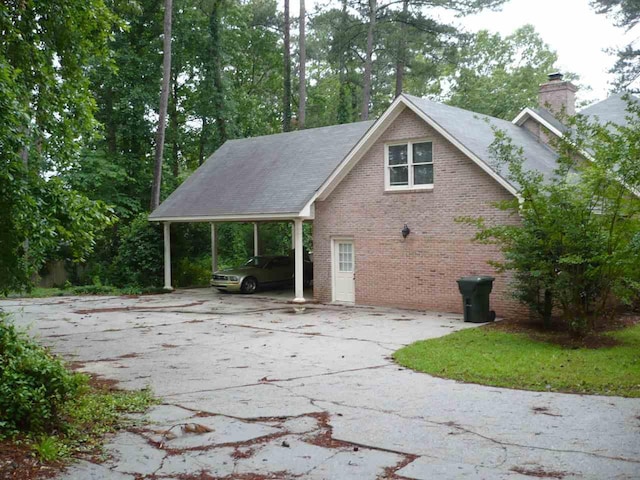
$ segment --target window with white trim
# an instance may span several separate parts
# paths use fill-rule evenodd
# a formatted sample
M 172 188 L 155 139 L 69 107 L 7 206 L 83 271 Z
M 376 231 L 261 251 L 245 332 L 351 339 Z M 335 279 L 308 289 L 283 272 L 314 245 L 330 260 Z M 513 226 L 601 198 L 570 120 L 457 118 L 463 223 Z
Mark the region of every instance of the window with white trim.
M 402 143 L 385 145 L 385 189 L 390 190 L 415 189 L 425 188 L 424 189 L 432 188 L 434 183 L 433 160 L 433 144 L 429 141 L 412 141 Z

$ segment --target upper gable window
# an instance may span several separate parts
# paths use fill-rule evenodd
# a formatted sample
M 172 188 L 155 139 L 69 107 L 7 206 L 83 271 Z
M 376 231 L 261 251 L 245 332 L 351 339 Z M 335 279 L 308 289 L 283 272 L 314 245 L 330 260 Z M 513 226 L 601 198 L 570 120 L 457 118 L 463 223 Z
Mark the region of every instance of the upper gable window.
M 432 142 L 426 141 L 412 141 L 385 145 L 385 190 L 428 189 L 433 187 L 433 147 Z

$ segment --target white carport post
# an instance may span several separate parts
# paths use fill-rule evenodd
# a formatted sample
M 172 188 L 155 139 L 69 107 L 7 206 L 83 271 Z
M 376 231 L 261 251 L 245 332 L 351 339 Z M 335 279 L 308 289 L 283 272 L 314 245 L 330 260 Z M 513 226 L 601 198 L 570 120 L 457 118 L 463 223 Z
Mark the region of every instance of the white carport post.
M 170 229 L 170 222 L 164 222 L 164 281 L 165 285 L 164 288 L 168 290 L 173 290 L 171 283 L 171 247 L 170 240 L 171 242 Z
M 293 301 L 296 303 L 305 303 L 303 283 L 304 278 L 303 257 L 303 219 L 294 219 L 294 237 L 295 259 L 295 297 Z
M 212 273 L 218 270 L 217 244 L 216 228 L 216 224 L 212 222 L 211 225 L 211 261 Z
M 258 256 L 259 254 L 259 239 L 258 224 L 259 223 L 255 222 L 253 223 L 254 231 L 253 241 L 254 245 L 254 256 Z

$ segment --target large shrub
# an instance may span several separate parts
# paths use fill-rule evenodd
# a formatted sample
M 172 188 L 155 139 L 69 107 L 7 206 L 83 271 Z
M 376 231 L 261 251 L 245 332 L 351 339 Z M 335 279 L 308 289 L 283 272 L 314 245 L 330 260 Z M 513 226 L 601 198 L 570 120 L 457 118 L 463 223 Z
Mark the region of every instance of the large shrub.
M 66 402 L 74 396 L 84 381 L 84 377 L 67 370 L 61 360 L 53 356 L 44 348 L 38 345 L 8 321 L 5 315 L 0 314 L 0 438 L 14 435 L 19 432 L 44 432 L 58 425 L 60 412 Z
M 522 220 L 519 225 L 486 225 L 482 219 L 462 219 L 479 226 L 478 240 L 500 244 L 505 260 L 497 264 L 499 268 L 513 272 L 513 287 L 516 298 L 533 309 L 549 325 L 555 312 L 559 312 L 574 332 L 581 333 L 594 327 L 597 322 L 606 320 L 617 303 L 634 304 L 640 291 L 640 176 L 640 106 L 630 102 L 628 122 L 626 126 L 593 124 L 580 117 L 567 120 L 572 128 L 555 146 L 559 153 L 557 167 L 553 174 L 545 177 L 539 172 L 526 170 L 522 150 L 515 147 L 503 132 L 497 132 L 492 152 L 499 168 L 506 172 L 511 183 L 519 186 L 520 198 L 500 203 L 497 207 L 511 212 Z
M 163 254 L 163 239 L 162 226 L 148 221 L 146 213 L 135 218 L 130 224 L 122 227 L 119 231 L 117 254 L 111 266 L 113 283 L 119 286 L 128 286 L 132 285 L 143 286 L 162 286 L 164 265 Z

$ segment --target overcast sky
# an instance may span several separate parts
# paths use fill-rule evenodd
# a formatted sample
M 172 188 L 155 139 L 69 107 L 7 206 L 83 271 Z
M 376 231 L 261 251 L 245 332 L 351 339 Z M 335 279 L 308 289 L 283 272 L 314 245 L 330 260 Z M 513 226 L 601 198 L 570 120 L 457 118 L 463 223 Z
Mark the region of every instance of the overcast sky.
M 447 18 L 471 31 L 485 29 L 507 35 L 526 23 L 532 24 L 541 36 L 557 53 L 559 58 L 558 66 L 561 71 L 570 71 L 579 74 L 581 84 L 590 86 L 593 90 L 579 92 L 579 100 L 591 101 L 605 99 L 613 77 L 607 72 L 615 62 L 615 55 L 604 53 L 606 49 L 621 47 L 640 37 L 640 25 L 629 32 L 613 26 L 613 20 L 605 15 L 597 15 L 589 5 L 589 0 L 511 0 L 497 12 L 487 11 L 468 17 L 456 19 L 450 16 Z M 311 12 L 316 4 L 328 4 L 328 0 L 306 0 L 307 11 Z M 299 1 L 290 0 L 292 18 L 299 15 Z
M 613 20 L 607 16 L 596 14 L 589 4 L 589 0 L 511 0 L 497 12 L 488 11 L 469 17 L 455 20 L 471 31 L 476 31 L 484 28 L 507 35 L 526 23 L 532 23 L 542 38 L 558 53 L 558 66 L 561 71 L 571 71 L 581 76 L 580 83 L 591 87 L 592 91 L 579 93 L 579 100 L 596 100 L 606 98 L 613 77 L 608 72 L 615 62 L 615 55 L 605 53 L 606 49 L 617 49 L 640 37 L 640 26 L 629 32 L 613 26 Z

